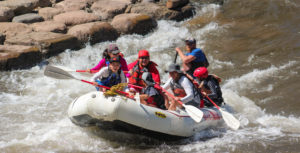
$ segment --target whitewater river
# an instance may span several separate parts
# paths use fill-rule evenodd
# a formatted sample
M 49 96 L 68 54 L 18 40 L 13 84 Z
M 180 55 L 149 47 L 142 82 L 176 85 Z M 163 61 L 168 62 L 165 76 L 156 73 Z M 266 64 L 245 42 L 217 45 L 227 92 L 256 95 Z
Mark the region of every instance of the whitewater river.
M 292 0 L 228 0 L 222 5 L 206 5 L 201 7 L 198 3 L 194 3 L 198 9 L 195 17 L 184 22 L 158 21 L 158 28 L 146 36 L 134 35 L 121 36 L 116 42 L 124 54 L 128 63 L 134 61 L 137 57 L 137 50 L 146 49 L 151 52 L 151 59 L 157 63 L 164 83 L 168 76 L 163 72 L 165 67 L 174 60 L 176 46 L 183 46 L 184 37 L 196 37 L 198 47 L 202 48 L 208 57 L 210 64 L 209 71 L 223 78 L 221 85 L 225 102 L 235 110 L 235 116 L 241 121 L 241 128 L 236 131 L 221 129 L 212 129 L 200 132 L 190 138 L 171 142 L 159 140 L 142 135 L 110 130 L 104 130 L 97 128 L 82 128 L 75 125 L 67 118 L 67 107 L 73 99 L 90 91 L 95 90 L 93 86 L 74 80 L 58 80 L 44 76 L 43 72 L 46 66 L 41 65 L 25 70 L 20 70 L 0 73 L 0 152 L 5 153 L 36 152 L 50 153 L 57 152 L 85 153 L 90 152 L 154 152 L 260 152 L 300 152 L 300 102 L 298 97 L 300 93 L 300 2 Z M 93 67 L 101 58 L 102 51 L 111 42 L 105 42 L 92 46 L 88 45 L 79 51 L 72 51 L 68 50 L 47 60 L 52 65 L 58 65 L 73 69 L 84 69 Z M 86 76 L 73 73 L 71 74 L 79 78 L 90 79 Z M 181 62 L 178 57 L 177 62 Z

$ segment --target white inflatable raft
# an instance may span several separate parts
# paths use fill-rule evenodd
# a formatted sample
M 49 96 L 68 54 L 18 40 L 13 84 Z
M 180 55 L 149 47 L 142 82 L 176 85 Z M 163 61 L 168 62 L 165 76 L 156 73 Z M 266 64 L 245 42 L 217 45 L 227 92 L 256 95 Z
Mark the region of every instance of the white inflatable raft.
M 121 121 L 131 125 L 139 127 L 148 130 L 173 136 L 185 137 L 189 137 L 202 130 L 211 127 L 218 126 L 224 123 L 221 113 L 217 109 L 213 108 L 204 108 L 200 110 L 203 112 L 203 117 L 201 121 L 197 123 L 189 116 L 185 110 L 173 111 L 164 110 L 152 107 L 137 103 L 135 100 L 129 99 L 125 97 L 120 96 L 110 97 L 105 97 L 102 92 L 95 91 L 86 94 L 74 100 L 70 105 L 68 111 L 68 115 L 72 122 L 77 125 L 82 126 L 86 126 L 91 125 L 98 121 Z

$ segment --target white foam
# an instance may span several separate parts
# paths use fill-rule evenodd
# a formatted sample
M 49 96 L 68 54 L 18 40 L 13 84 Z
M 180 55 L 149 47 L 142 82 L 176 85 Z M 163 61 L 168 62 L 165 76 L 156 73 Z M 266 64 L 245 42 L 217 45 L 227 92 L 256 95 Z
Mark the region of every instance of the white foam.
M 230 80 L 226 80 L 226 82 L 222 87 L 226 89 L 230 89 L 235 91 L 236 92 L 242 91 L 249 88 L 249 89 L 253 89 L 256 88 L 257 85 L 261 83 L 261 81 L 265 80 L 269 78 L 276 77 L 281 71 L 286 69 L 295 65 L 296 63 L 295 61 L 291 61 L 288 63 L 278 67 L 274 66 L 271 66 L 271 67 L 264 70 L 261 70 L 255 69 L 251 72 L 243 75 L 239 77 L 228 79 Z

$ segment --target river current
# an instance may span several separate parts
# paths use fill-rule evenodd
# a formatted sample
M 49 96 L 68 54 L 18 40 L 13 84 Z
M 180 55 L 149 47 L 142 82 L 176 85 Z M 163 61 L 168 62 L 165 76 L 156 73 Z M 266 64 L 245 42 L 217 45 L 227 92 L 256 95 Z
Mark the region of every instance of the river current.
M 142 135 L 112 130 L 103 130 L 95 127 L 91 128 L 82 128 L 73 124 L 67 116 L 67 108 L 73 99 L 90 91 L 95 90 L 93 86 L 74 80 L 59 80 L 43 76 L 45 65 L 36 66 L 26 70 L 17 70 L 0 73 L 0 150 L 5 153 L 36 152 L 50 153 L 57 152 L 76 152 L 80 153 L 91 152 L 188 152 L 286 152 L 300 152 L 300 101 L 297 97 L 300 93 L 300 0 L 225 0 L 223 5 L 210 4 L 204 5 L 192 0 L 192 2 L 197 8 L 196 15 L 192 18 L 182 22 L 159 20 L 157 29 L 145 36 L 137 35 L 125 35 L 113 42 L 104 42 L 92 46 L 88 44 L 82 49 L 78 51 L 67 50 L 55 57 L 47 59 L 50 65 L 57 65 L 72 69 L 85 69 L 93 67 L 102 58 L 101 53 L 109 43 L 117 43 L 128 63 L 133 62 L 137 57 L 138 50 L 145 49 L 150 51 L 151 59 L 159 65 L 159 70 L 164 83 L 169 76 L 163 72 L 167 65 L 173 62 L 176 46 L 184 47 L 183 40 L 188 37 L 195 37 L 198 45 L 206 54 L 210 63 L 209 72 L 216 74 L 222 78 L 221 86 L 224 99 L 235 111 L 235 117 L 241 121 L 241 127 L 236 132 L 229 129 L 209 129 L 198 133 L 190 138 L 171 142 L 159 140 Z M 73 73 L 77 78 L 89 79 L 89 76 Z M 181 62 L 178 57 L 177 62 Z

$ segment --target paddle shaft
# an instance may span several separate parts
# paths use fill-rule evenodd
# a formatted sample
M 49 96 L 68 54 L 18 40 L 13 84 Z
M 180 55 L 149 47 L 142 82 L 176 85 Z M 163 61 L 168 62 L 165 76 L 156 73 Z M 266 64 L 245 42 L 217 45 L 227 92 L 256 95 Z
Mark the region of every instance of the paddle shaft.
M 175 64 L 177 59 L 178 53 L 179 52 L 176 52 L 174 60 L 174 64 Z
M 88 70 L 73 70 L 71 71 L 80 72 L 89 72 Z M 98 70 L 91 70 L 90 69 L 90 73 L 96 73 L 100 71 Z M 123 71 L 124 73 L 128 73 L 128 71 Z
M 89 72 L 86 70 L 77 70 L 74 72 Z M 90 73 L 96 73 L 100 70 L 90 70 Z

